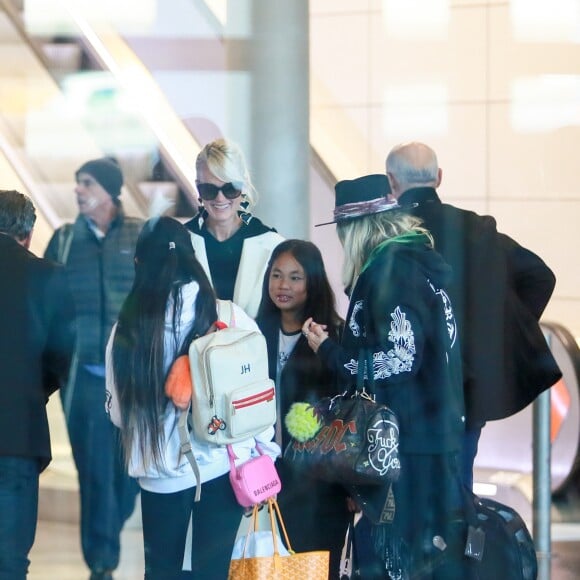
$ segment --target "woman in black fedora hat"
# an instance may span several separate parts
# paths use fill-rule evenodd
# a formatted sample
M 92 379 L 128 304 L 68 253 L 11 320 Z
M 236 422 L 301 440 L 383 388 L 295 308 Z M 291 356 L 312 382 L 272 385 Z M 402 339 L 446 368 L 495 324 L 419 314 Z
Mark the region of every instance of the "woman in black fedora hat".
M 445 289 L 451 272 L 449 267 L 434 249 L 432 237 L 419 221 L 390 198 L 386 175 L 370 175 L 336 184 L 336 205 L 332 222 L 337 224 L 337 232 L 344 249 L 343 281 L 350 298 L 345 327 L 340 344 L 330 338 L 321 325 L 309 318 L 302 327 L 309 344 L 327 364 L 339 374 L 345 388 L 356 383 L 359 353 L 363 349 L 370 354 L 377 402 L 387 404 L 397 414 L 400 426 L 399 452 L 401 463 L 401 476 L 393 486 L 395 513 L 393 524 L 378 524 L 389 488 L 359 487 L 350 489 L 370 527 L 373 548 L 381 563 L 380 571 L 364 562 L 358 562 L 364 578 L 462 578 L 461 571 L 449 555 L 455 550 L 448 516 L 459 503 L 460 494 L 455 460 L 464 427 L 461 365 L 457 332 L 452 306 Z

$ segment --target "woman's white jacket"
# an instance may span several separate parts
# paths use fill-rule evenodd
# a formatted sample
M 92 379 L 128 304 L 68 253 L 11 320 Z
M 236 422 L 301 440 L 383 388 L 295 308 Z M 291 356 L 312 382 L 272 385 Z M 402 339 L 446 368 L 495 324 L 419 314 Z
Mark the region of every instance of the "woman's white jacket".
M 164 465 L 158 469 L 148 457 L 143 457 L 138 442 L 139 437 L 135 437 L 128 468 L 129 475 L 137 479 L 141 488 L 154 493 L 171 493 L 194 487 L 196 483 L 195 477 L 188 459 L 180 450 L 178 427 L 179 416 L 182 412 L 169 399 L 162 419 L 164 430 Z M 195 281 L 182 288 L 183 305 L 176 342 L 172 333 L 173 302 L 169 303 L 166 311 L 165 334 L 165 370 L 169 369 L 183 340 L 194 321 L 195 303 L 199 287 Z M 226 447 L 199 441 L 191 434 L 192 449 L 200 470 L 202 483 L 216 478 L 228 472 L 230 468 Z M 255 445 L 258 441 L 262 450 L 274 459 L 280 454 L 280 447 L 272 440 L 274 436 L 273 426 L 254 437 L 232 445 L 238 464 L 243 463 L 256 454 Z M 107 398 L 106 407 L 112 422 L 119 428 L 123 429 L 123 419 L 121 415 L 113 370 L 112 347 L 116 329 L 116 324 L 112 330 L 107 346 L 106 355 L 106 380 Z M 243 329 L 258 330 L 257 325 L 241 308 L 234 304 L 234 312 L 235 326 Z
M 262 234 L 244 239 L 240 261 L 234 287 L 233 302 L 239 305 L 247 313 L 254 318 L 257 314 L 262 295 L 262 288 L 263 280 L 271 254 L 275 247 L 285 240 L 277 232 L 267 231 Z M 213 283 L 205 246 L 204 238 L 196 233 L 190 232 L 192 242 L 197 258 L 209 279 Z

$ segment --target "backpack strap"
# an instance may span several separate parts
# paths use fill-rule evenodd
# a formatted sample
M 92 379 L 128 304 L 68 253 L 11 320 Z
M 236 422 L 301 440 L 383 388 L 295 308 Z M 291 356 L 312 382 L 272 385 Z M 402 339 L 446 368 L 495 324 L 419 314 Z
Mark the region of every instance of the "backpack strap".
M 226 446 L 228 454 L 230 466 L 230 471 L 235 472 L 235 460 L 239 458 L 235 454 L 235 453 L 231 444 L 227 444 Z M 255 448 L 260 455 L 264 455 L 264 453 L 258 442 L 254 438 L 255 444 Z
M 225 323 L 229 327 L 235 327 L 235 319 L 232 301 L 228 300 L 217 299 L 217 307 L 218 320 Z
M 180 452 L 186 456 L 193 470 L 196 480 L 195 502 L 200 501 L 201 491 L 201 477 L 199 467 L 194 456 L 191 444 L 190 433 L 188 427 L 188 419 L 190 415 L 191 404 L 187 410 L 181 411 L 178 422 L 178 430 L 180 445 Z
M 73 236 L 73 224 L 67 224 L 69 223 L 63 225 L 60 229 L 58 233 L 57 246 L 57 261 L 62 264 L 66 265 L 72 242 Z

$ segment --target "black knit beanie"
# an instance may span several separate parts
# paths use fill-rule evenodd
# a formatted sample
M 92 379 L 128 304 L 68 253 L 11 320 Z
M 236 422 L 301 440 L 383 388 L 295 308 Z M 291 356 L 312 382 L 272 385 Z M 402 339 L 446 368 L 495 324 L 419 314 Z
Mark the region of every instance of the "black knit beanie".
M 110 194 L 113 199 L 117 199 L 121 193 L 121 188 L 123 184 L 123 175 L 117 162 L 107 158 L 92 160 L 85 163 L 76 171 L 75 176 L 78 180 L 79 173 L 85 173 L 90 175 Z

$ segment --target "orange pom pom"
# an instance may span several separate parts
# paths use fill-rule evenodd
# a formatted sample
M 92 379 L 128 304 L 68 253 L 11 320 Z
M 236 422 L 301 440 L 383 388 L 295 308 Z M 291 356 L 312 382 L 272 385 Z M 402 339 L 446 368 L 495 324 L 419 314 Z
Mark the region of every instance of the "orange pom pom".
M 179 409 L 187 409 L 191 401 L 192 393 L 192 383 L 190 370 L 189 357 L 186 355 L 182 355 L 175 360 L 168 375 L 165 385 L 165 393 Z

